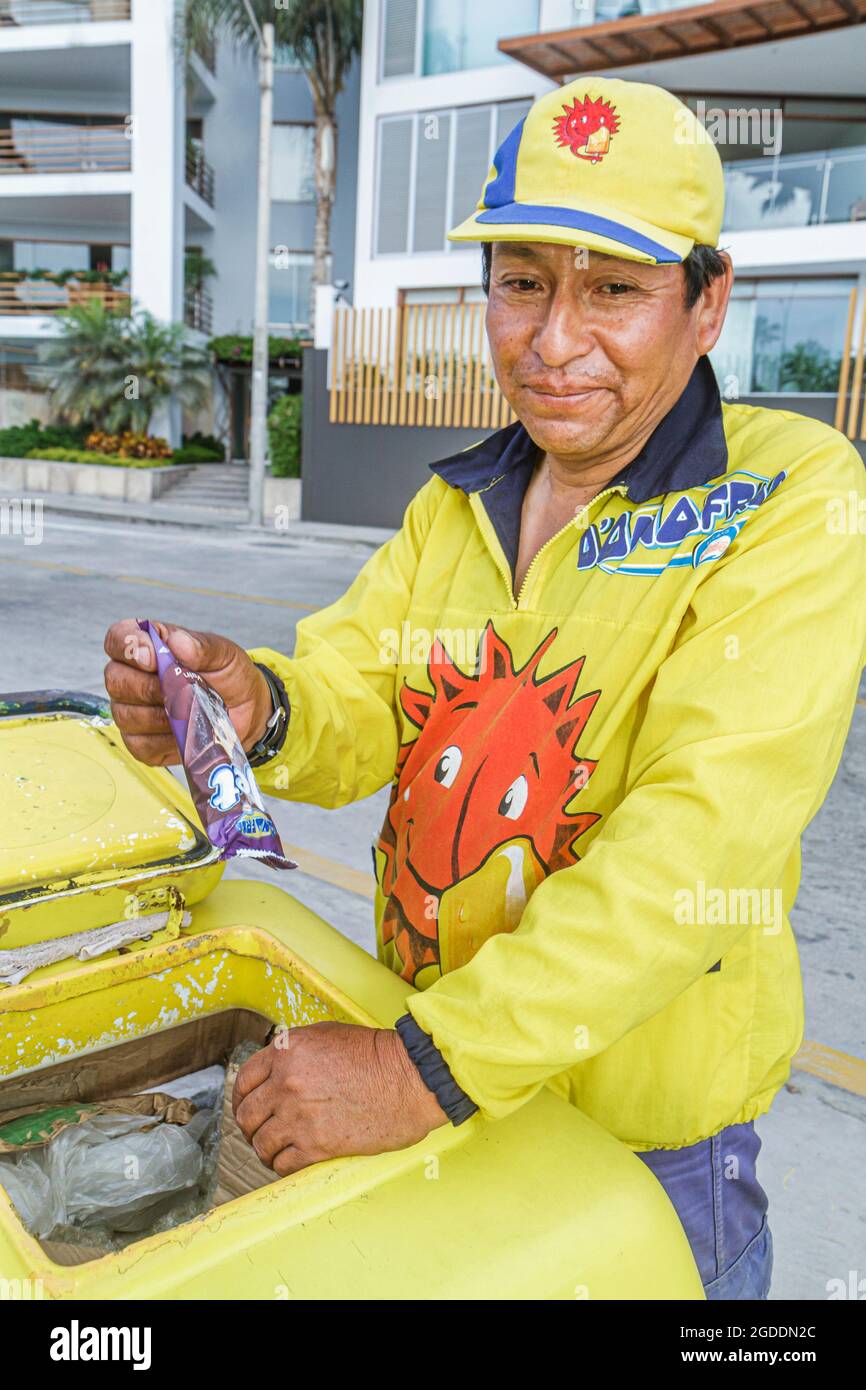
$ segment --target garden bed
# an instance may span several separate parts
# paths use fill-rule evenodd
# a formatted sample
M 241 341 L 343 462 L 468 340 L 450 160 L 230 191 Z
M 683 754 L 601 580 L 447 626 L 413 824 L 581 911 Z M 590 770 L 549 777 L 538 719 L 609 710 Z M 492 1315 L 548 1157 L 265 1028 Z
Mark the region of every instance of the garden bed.
M 100 462 L 73 462 L 44 458 L 16 458 L 0 457 L 0 489 L 7 494 L 48 493 L 96 497 L 133 502 L 147 502 L 155 500 L 171 490 L 174 485 L 193 472 L 198 464 L 173 464 L 162 460 L 108 459 L 102 456 Z

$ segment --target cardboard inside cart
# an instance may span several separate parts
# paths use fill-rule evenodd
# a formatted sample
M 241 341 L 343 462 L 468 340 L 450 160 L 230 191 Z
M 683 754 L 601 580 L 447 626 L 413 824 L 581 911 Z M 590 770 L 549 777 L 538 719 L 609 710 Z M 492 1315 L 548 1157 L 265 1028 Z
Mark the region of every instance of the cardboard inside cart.
M 45 1298 L 599 1299 L 703 1298 L 703 1292 L 686 1237 L 659 1183 L 626 1147 L 546 1088 L 513 1115 L 493 1124 L 476 1115 L 460 1128 L 446 1125 L 409 1150 L 319 1163 L 293 1176 L 244 1189 L 244 1176 L 223 1191 L 222 1203 L 194 1219 L 108 1254 L 41 1243 L 25 1230 L 4 1190 L 0 1187 L 0 1279 L 39 1280 Z M 81 711 L 41 724 L 48 737 L 34 746 L 24 721 L 34 717 L 16 710 L 0 721 L 0 764 L 8 783 L 8 749 L 16 750 L 38 789 L 38 807 L 18 832 L 29 875 L 14 896 L 15 855 L 3 851 L 4 922 L 50 890 L 61 894 L 52 927 L 81 930 L 83 898 L 103 892 L 106 880 L 87 876 L 149 872 L 169 858 L 178 874 L 189 874 L 191 923 L 177 935 L 84 964 L 71 962 L 0 990 L 0 1110 L 133 1093 L 225 1059 L 239 1039 L 264 1040 L 275 1023 L 299 1027 L 327 1019 L 388 1027 L 404 1012 L 409 987 L 277 885 L 238 880 L 206 886 L 208 869 L 173 861 L 186 852 L 172 825 L 166 838 L 159 829 L 164 795 L 181 822 L 191 814 L 180 788 L 166 790 L 166 773 L 139 781 L 110 725 L 68 733 Z M 114 828 L 105 838 L 110 865 L 88 859 L 85 871 L 64 839 L 68 810 L 87 854 L 95 826 Z M 70 790 L 71 752 L 112 775 L 115 795 L 88 773 L 93 794 Z M 128 858 L 123 838 L 135 816 L 146 849 L 142 859 Z M 64 897 L 55 868 L 61 866 L 76 887 Z M 67 771 L 54 776 L 55 758 Z

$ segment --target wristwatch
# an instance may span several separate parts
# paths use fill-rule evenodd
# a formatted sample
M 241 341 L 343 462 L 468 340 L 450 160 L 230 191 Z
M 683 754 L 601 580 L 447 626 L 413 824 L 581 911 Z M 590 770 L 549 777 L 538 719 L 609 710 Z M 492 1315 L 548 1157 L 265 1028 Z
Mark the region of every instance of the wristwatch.
M 270 761 L 282 748 L 287 735 L 291 708 L 290 703 L 284 684 L 276 674 L 266 665 L 256 662 L 256 667 L 263 674 L 271 693 L 273 712 L 268 721 L 264 733 L 246 753 L 251 767 L 259 767 Z

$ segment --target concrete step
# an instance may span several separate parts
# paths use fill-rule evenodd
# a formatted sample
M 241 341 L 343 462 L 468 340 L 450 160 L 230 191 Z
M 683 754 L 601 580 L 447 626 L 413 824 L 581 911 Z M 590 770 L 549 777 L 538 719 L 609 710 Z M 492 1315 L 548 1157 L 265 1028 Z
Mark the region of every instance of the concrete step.
M 237 466 L 209 464 L 196 466 L 193 471 L 176 483 L 164 496 L 168 500 L 199 505 L 221 507 L 245 507 L 248 496 L 248 470 Z
M 249 489 L 232 487 L 225 485 L 210 485 L 205 482 L 190 483 L 186 482 L 180 482 L 168 490 L 165 495 L 179 496 L 202 497 L 208 496 L 220 499 L 247 498 Z

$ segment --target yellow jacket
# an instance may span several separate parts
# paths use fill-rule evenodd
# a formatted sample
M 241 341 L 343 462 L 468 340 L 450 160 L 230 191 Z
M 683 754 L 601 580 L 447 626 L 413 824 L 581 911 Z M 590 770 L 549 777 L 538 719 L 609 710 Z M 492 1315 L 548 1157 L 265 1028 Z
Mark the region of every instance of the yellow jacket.
M 293 659 L 264 648 L 252 653 L 283 678 L 293 707 L 285 751 L 258 773 L 264 791 L 333 808 L 393 785 L 390 807 L 375 851 L 379 956 L 421 993 L 408 992 L 407 1009 L 438 1049 L 460 1088 L 490 1117 L 504 1116 L 547 1083 L 636 1150 L 688 1145 L 767 1110 L 802 1039 L 802 993 L 796 945 L 788 920 L 800 879 L 800 835 L 824 799 L 840 759 L 866 654 L 866 484 L 863 464 L 848 441 L 827 426 L 785 411 L 721 404 L 709 364 L 702 358 L 685 392 L 638 458 L 537 554 L 516 597 L 512 585 L 521 500 L 538 452 L 519 423 L 440 465 L 407 509 L 402 529 L 370 559 L 340 601 L 299 623 Z

